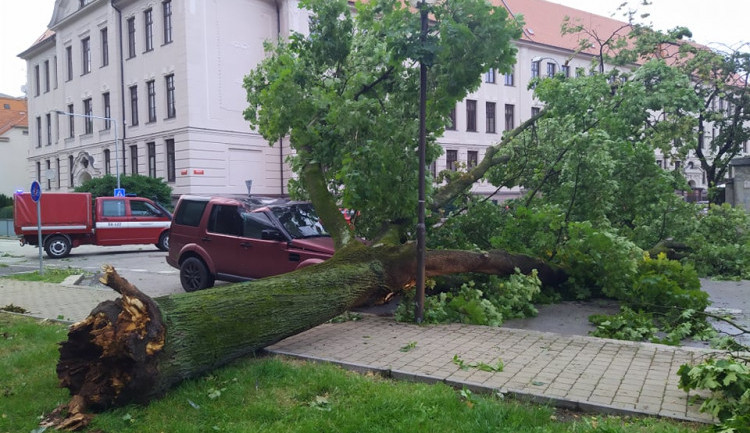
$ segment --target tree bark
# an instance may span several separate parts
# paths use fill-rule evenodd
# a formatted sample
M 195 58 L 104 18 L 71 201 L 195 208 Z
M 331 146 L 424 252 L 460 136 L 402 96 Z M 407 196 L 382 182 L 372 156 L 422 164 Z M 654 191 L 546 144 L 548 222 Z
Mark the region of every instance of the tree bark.
M 202 291 L 178 294 L 151 299 L 118 275 L 112 266 L 106 267 L 102 282 L 122 294 L 121 298 L 98 305 L 86 319 L 73 325 L 66 341 L 61 344 L 57 371 L 61 386 L 68 388 L 73 397 L 68 407 L 68 419 L 51 424 L 78 427 L 86 424 L 85 410 L 97 411 L 134 402 L 142 403 L 160 395 L 182 380 L 202 374 L 283 339 L 323 323 L 374 296 L 402 290 L 413 282 L 415 266 L 414 244 L 395 246 L 382 245 L 369 247 L 356 243 L 342 249 L 326 262 L 287 274 L 252 282 L 231 284 Z M 538 269 L 540 277 L 559 279 L 562 274 L 536 259 L 501 252 L 477 253 L 458 251 L 433 251 L 427 255 L 427 274 L 432 276 L 460 272 L 488 272 L 511 275 L 516 267 L 524 271 Z

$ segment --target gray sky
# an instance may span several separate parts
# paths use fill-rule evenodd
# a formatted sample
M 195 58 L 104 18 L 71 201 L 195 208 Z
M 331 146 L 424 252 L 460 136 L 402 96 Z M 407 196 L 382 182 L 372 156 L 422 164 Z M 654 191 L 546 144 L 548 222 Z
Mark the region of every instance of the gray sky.
M 652 0 L 652 6 L 640 6 L 640 0 L 631 0 L 628 7 L 652 14 L 640 22 L 653 24 L 657 29 L 665 30 L 680 25 L 686 26 L 692 30 L 694 41 L 713 47 L 720 48 L 716 43 L 736 47 L 742 42 L 750 42 L 750 36 L 746 21 L 750 15 L 750 0 L 712 0 L 708 2 L 704 0 Z M 16 96 L 24 96 L 20 87 L 26 83 L 26 64 L 16 56 L 31 46 L 36 39 L 43 34 L 52 15 L 55 0 L 0 0 L 0 93 Z M 549 0 L 569 6 L 618 19 L 624 19 L 616 8 L 626 0 Z

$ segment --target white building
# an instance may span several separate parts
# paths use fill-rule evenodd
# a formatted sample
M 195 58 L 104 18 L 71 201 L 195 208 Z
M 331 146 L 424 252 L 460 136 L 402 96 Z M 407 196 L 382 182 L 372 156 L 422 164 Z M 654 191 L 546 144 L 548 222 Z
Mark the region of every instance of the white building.
M 18 162 L 25 162 L 29 146 L 27 106 L 25 98 L 16 98 L 0 94 L 0 153 L 3 157 L 0 161 L 0 193 L 10 197 L 17 189 L 28 189 L 31 182 L 28 178 L 25 165 Z
M 57 0 L 47 34 L 19 56 L 27 60 L 31 141 L 27 172 L 51 191 L 68 191 L 89 178 L 109 173 L 138 174 L 164 178 L 177 194 L 247 194 L 246 182 L 251 181 L 253 194 L 283 195 L 291 172 L 283 163 L 290 147 L 278 142 L 272 146 L 251 129 L 241 113 L 247 106 L 241 80 L 264 57 L 263 42 L 307 30 L 307 13 L 298 9 L 298 0 Z M 578 19 L 591 30 L 606 36 L 625 29 L 622 22 L 540 0 L 493 0 L 506 7 L 513 16 L 522 14 L 526 24 L 518 46 L 517 63 L 512 74 L 500 75 L 490 70 L 481 87 L 456 106 L 454 128 L 439 139 L 446 152 L 434 166 L 438 171 L 460 163 L 471 165 L 482 158 L 487 147 L 497 143 L 505 130 L 513 129 L 542 107 L 526 87 L 533 75 L 574 74 L 589 70 L 594 53 L 576 53 L 579 35 L 560 35 L 560 26 L 566 15 Z M 473 191 L 488 195 L 496 189 L 480 183 Z M 114 120 L 90 119 L 81 115 L 104 117 Z M 115 147 L 115 128 L 120 141 Z

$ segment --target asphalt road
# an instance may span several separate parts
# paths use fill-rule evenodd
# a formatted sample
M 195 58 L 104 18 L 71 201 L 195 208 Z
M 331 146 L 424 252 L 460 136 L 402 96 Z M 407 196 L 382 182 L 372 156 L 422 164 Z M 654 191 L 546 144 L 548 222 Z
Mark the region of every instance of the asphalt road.
M 183 292 L 179 280 L 179 271 L 166 264 L 166 253 L 151 245 L 132 245 L 112 247 L 85 245 L 73 249 L 70 255 L 63 259 L 50 259 L 42 252 L 42 265 L 44 269 L 69 267 L 94 272 L 99 272 L 104 264 L 112 264 L 117 272 L 149 296 L 154 297 Z M 0 238 L 0 275 L 40 270 L 39 249 L 34 246 L 23 246 L 15 239 Z M 93 278 L 83 283 L 99 284 Z

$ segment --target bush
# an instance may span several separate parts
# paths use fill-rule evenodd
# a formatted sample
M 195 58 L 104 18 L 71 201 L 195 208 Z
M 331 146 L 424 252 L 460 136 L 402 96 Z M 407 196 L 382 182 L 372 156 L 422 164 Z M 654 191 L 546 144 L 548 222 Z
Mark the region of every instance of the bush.
M 162 178 L 154 178 L 146 176 L 136 175 L 120 176 L 120 186 L 125 189 L 128 194 L 132 193 L 138 196 L 154 199 L 162 204 L 166 207 L 171 208 L 172 197 L 172 188 L 164 182 Z M 110 175 L 105 176 L 88 180 L 74 190 L 77 192 L 90 192 L 94 197 L 105 196 L 112 196 L 115 188 L 117 187 L 117 177 Z

